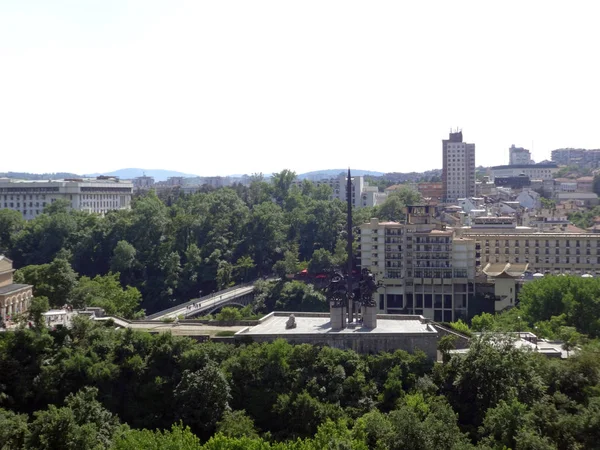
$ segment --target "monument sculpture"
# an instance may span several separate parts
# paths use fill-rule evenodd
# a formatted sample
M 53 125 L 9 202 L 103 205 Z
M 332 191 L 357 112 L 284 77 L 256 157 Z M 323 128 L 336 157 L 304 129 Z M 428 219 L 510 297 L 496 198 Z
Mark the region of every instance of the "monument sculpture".
M 286 329 L 292 329 L 297 327 L 296 322 L 295 315 L 293 314 L 291 314 L 286 322 Z
M 355 282 L 353 275 L 353 268 L 352 245 L 353 241 L 352 228 L 352 183 L 350 169 L 348 169 L 346 192 L 347 196 L 347 248 L 348 260 L 347 272 L 345 276 L 340 270 L 334 271 L 325 292 L 330 305 L 330 315 L 332 330 L 342 330 L 349 324 L 357 324 L 361 321 L 363 326 L 374 329 L 377 325 L 377 310 L 376 303 L 373 297 L 379 286 L 371 272 L 367 268 L 362 269 L 360 278 Z M 354 295 L 355 284 L 359 293 L 358 297 Z M 361 316 L 359 321 L 359 307 Z

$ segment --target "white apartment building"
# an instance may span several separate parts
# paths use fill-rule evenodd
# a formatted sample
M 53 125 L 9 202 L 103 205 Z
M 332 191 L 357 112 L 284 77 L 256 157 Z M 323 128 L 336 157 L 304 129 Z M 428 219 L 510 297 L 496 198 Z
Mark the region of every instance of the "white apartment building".
M 442 141 L 443 147 L 443 163 L 442 178 L 444 198 L 445 202 L 454 202 L 460 198 L 468 198 L 476 196 L 475 187 L 475 144 L 463 142 L 462 130 L 449 134 L 449 139 Z
M 527 164 L 511 165 L 495 166 L 490 168 L 491 173 L 493 178 L 500 177 L 517 177 L 523 174 L 533 180 L 552 180 L 554 175 L 560 168 L 554 163 L 543 164 L 542 162 L 538 164 Z
M 534 163 L 531 159 L 531 155 L 529 150 L 523 148 L 517 147 L 513 144 L 509 149 L 509 165 L 529 165 Z
M 361 196 L 361 207 L 372 207 L 380 205 L 385 202 L 388 196 L 387 192 L 379 192 L 378 186 L 369 186 L 367 181 L 365 182 Z
M 133 190 L 133 183 L 126 181 L 121 181 L 113 178 L 99 177 L 95 179 L 36 180 L 36 181 L 8 179 L 0 179 L 0 208 L 11 209 L 21 212 L 25 219 L 30 220 L 41 214 L 46 206 L 60 199 L 69 202 L 72 209 L 95 213 L 103 214 L 109 211 L 119 209 L 129 209 Z
M 380 222 L 376 218 L 361 226 L 360 243 L 361 267 L 369 269 L 384 285 L 379 291 L 379 310 L 384 313 L 409 314 L 421 314 L 428 318 L 438 321 L 452 321 L 467 317 L 469 300 L 473 297 L 475 290 L 475 241 L 467 238 L 457 238 L 452 230 L 447 230 L 434 219 L 435 211 L 433 206 L 409 206 L 406 223 L 388 222 Z

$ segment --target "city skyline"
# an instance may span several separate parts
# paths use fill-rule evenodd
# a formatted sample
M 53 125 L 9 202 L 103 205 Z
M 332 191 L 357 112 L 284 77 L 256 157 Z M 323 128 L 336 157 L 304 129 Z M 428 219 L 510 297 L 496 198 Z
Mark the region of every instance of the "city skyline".
M 93 173 L 111 171 L 121 167 L 159 167 L 205 176 L 278 171 L 285 167 L 300 173 L 330 167 L 355 167 L 384 172 L 419 172 L 443 167 L 439 143 L 456 126 L 463 130 L 465 141 L 477 144 L 476 166 L 506 165 L 511 144 L 529 149 L 535 162 L 550 158 L 551 150 L 565 147 L 599 149 L 600 139 L 593 108 L 600 98 L 596 84 L 598 66 L 592 56 L 598 32 L 594 22 L 598 8 L 592 1 L 564 8 L 562 2 L 505 2 L 493 11 L 479 2 L 408 4 L 388 2 L 367 6 L 358 2 L 305 2 L 296 6 L 279 2 L 236 2 L 225 4 L 137 1 L 74 2 L 70 0 L 17 2 L 8 0 L 0 5 L 0 53 L 5 69 L 0 74 L 2 171 Z

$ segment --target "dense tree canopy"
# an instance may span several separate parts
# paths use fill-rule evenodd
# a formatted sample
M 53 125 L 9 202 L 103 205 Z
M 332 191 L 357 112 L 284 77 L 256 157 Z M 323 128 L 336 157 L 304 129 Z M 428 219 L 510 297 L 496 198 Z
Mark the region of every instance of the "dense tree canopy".
M 51 307 L 73 302 L 72 293 L 79 283 L 99 283 L 117 273 L 122 286 L 136 288 L 141 295 L 140 307 L 149 314 L 197 297 L 200 292 L 207 293 L 273 273 L 285 276 L 307 266 L 314 256 L 313 267 L 329 265 L 322 255 L 332 255 L 330 262 L 337 263 L 343 260 L 339 253 L 344 246 L 345 203 L 330 199 L 331 188 L 306 181 L 299 187 L 291 185 L 296 175 L 287 169 L 273 175 L 273 182 L 265 182 L 261 175 L 254 175 L 249 186 L 238 185 L 214 190 L 204 190 L 192 195 L 169 195 L 162 199 L 152 191 L 134 198 L 131 210 L 112 211 L 103 216 L 70 210 L 65 202 L 55 202 L 36 218 L 26 222 L 14 211 L 0 210 L 0 252 L 5 252 L 13 261 L 20 274 L 18 280 L 36 285 L 36 295 L 48 297 Z M 353 211 L 355 226 L 378 214 L 374 208 L 363 208 Z M 114 311 L 114 301 L 106 299 L 106 303 Z M 116 308 L 122 314 L 132 315 L 131 310 L 123 311 Z M 82 299 L 79 288 L 77 301 Z
M 293 449 L 353 448 L 402 449 L 596 448 L 600 418 L 600 361 L 592 349 L 585 348 L 568 360 L 550 360 L 538 354 L 514 348 L 507 340 L 475 339 L 467 355 L 450 357 L 446 364 L 433 366 L 422 353 L 410 354 L 402 351 L 369 355 L 306 344 L 294 346 L 282 341 L 266 344 L 233 345 L 198 342 L 165 334 L 151 335 L 78 318 L 72 329 L 52 332 L 24 329 L 0 335 L 0 436 L 5 448 L 150 449 L 222 449 L 226 448 Z

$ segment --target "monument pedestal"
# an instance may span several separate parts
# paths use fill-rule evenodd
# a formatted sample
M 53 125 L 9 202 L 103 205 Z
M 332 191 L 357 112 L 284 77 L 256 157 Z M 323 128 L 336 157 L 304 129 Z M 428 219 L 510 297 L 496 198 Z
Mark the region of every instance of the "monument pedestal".
M 377 328 L 377 318 L 378 308 L 375 306 L 363 306 L 362 309 L 363 326 L 367 328 Z
M 330 306 L 330 310 L 331 326 L 332 331 L 339 331 L 346 328 L 346 307 L 336 307 Z

